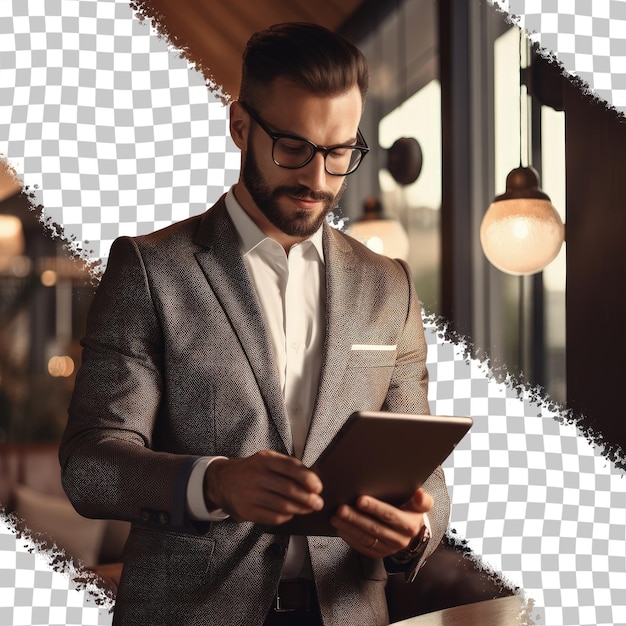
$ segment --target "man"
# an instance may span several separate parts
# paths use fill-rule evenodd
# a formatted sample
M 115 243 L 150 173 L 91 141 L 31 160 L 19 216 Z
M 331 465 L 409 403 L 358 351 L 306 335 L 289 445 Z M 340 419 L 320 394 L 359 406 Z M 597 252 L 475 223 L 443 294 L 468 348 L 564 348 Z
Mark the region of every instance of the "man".
M 367 66 L 361 53 L 343 38 L 311 24 L 282 24 L 252 36 L 245 51 L 240 97 L 230 109 L 230 134 L 241 151 L 241 177 L 235 187 L 204 214 L 144 237 L 117 239 L 90 313 L 83 357 L 60 454 L 65 488 L 78 511 L 87 516 L 120 518 L 132 521 L 113 623 L 136 624 L 383 624 L 388 621 L 384 588 L 388 571 L 402 571 L 411 579 L 444 534 L 449 512 L 448 494 L 439 468 L 401 509 L 364 495 L 354 506 L 341 506 L 333 519 L 338 537 L 290 537 L 272 533 L 269 527 L 323 507 L 323 484 L 308 468 L 355 409 L 428 413 L 426 349 L 417 298 L 407 266 L 375 254 L 326 224 L 326 215 L 336 206 L 346 181 L 368 150 L 358 128 L 367 87 Z M 386 346 L 386 350 L 358 350 L 358 346 Z

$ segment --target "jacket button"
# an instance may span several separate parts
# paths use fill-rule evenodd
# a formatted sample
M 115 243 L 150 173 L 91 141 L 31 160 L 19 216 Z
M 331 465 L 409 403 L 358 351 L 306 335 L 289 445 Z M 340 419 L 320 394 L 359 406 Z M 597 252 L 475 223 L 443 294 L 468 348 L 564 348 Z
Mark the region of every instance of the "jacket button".
M 144 509 L 140 513 L 140 518 L 143 522 L 147 522 L 150 521 L 151 515 L 149 511 Z
M 276 542 L 271 544 L 267 549 L 267 555 L 272 558 L 282 558 L 284 553 L 282 545 Z
M 160 512 L 158 516 L 158 520 L 161 524 L 165 525 L 168 524 L 170 519 L 168 514 L 165 512 Z

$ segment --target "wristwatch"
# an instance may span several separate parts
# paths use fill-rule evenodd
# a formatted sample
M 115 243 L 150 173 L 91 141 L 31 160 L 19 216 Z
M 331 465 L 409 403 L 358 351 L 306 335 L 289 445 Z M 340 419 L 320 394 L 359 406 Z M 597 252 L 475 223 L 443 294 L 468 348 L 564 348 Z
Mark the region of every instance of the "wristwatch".
M 414 537 L 406 548 L 393 555 L 393 559 L 397 561 L 398 563 L 403 564 L 416 560 L 423 555 L 425 551 L 431 536 L 429 528 L 424 524 L 418 534 Z

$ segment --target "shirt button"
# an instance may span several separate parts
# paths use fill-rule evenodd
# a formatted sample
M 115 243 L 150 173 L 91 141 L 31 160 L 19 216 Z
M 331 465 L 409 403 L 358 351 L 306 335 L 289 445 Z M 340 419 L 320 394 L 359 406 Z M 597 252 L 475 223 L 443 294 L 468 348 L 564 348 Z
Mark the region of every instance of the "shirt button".
M 169 523 L 169 516 L 166 512 L 163 512 L 159 513 L 158 518 L 159 522 L 163 525 L 165 525 Z

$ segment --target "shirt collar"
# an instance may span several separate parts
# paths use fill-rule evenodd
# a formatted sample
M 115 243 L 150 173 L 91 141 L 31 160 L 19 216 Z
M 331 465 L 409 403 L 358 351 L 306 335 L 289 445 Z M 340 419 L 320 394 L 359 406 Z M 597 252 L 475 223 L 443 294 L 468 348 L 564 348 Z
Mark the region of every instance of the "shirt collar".
M 233 191 L 234 187 L 231 187 L 226 196 L 225 200 L 226 208 L 230 218 L 234 225 L 239 236 L 241 247 L 241 251 L 243 256 L 247 255 L 264 241 L 270 239 L 254 222 L 241 206 L 237 200 Z M 322 241 L 323 227 L 320 227 L 314 234 L 302 243 L 310 242 L 317 251 L 320 261 L 324 264 L 324 255 Z

